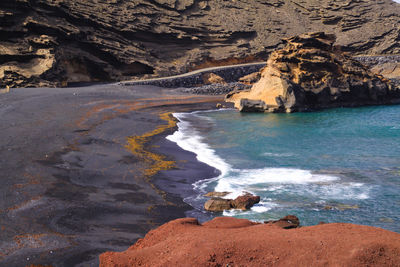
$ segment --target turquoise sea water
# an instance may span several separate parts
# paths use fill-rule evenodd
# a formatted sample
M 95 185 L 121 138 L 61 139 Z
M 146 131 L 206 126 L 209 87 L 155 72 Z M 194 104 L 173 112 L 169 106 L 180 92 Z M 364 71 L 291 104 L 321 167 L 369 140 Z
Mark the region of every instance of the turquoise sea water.
M 299 217 L 303 225 L 312 225 L 322 222 L 346 222 L 376 226 L 395 231 L 400 232 L 400 106 L 381 106 L 379 107 L 345 108 L 306 113 L 282 114 L 244 114 L 231 110 L 174 114 L 180 121 L 178 131 L 168 138 L 185 149 L 196 153 L 198 159 L 220 170 L 222 174 L 216 178 L 200 181 L 193 185 L 197 194 L 184 200 L 203 213 L 202 206 L 206 200 L 202 195 L 210 191 L 227 191 L 233 193 L 227 198 L 233 198 L 245 191 L 261 196 L 261 203 L 246 212 L 238 211 L 223 212 L 223 215 L 261 221 L 280 218 L 288 214 L 293 214 Z

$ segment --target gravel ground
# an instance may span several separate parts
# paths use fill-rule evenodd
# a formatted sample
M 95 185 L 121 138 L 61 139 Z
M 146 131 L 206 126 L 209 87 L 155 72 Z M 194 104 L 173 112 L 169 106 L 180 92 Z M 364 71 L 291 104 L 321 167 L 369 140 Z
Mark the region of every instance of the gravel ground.
M 217 95 L 226 94 L 232 91 L 237 90 L 237 91 L 246 90 L 251 88 L 251 85 L 247 85 L 242 83 L 236 82 L 230 82 L 232 83 L 224 84 L 213 84 L 190 88 L 180 88 L 179 91 L 183 93 L 197 94 L 202 95 Z

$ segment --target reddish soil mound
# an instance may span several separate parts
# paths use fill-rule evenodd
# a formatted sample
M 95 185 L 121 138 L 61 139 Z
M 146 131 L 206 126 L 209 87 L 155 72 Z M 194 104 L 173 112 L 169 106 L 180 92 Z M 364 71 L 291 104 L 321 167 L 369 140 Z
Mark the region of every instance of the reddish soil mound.
M 112 252 L 106 252 L 100 256 L 100 266 L 240 266 L 380 266 L 400 266 L 400 234 L 377 228 L 343 223 L 328 224 L 285 230 L 273 225 L 251 223 L 249 220 L 221 217 L 200 225 L 196 219 L 189 218 L 174 220 L 148 233 L 145 238 L 140 240 L 126 251 L 120 253 Z

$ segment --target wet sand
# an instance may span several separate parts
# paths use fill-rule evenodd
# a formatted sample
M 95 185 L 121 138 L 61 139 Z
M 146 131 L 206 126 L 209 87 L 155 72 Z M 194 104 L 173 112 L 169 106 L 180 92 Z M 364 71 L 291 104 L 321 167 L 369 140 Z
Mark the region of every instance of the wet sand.
M 120 86 L 113 84 L 73 88 L 35 88 L 15 89 L 0 95 L 0 180 L 0 266 L 50 265 L 55 266 L 98 266 L 98 255 L 105 251 L 123 251 L 150 230 L 172 219 L 183 217 L 190 207 L 182 201 L 182 196 L 191 193 L 191 183 L 196 180 L 214 176 L 215 170 L 196 161 L 194 154 L 184 151 L 164 137 L 176 129 L 173 124 L 159 132 L 153 130 L 168 123 L 159 114 L 213 108 L 217 102 L 223 101 L 221 96 L 195 96 L 178 94 L 173 90 L 150 86 Z M 142 154 L 130 150 L 127 137 L 146 136 Z M 159 158 L 148 157 L 153 154 L 167 154 Z M 158 164 L 165 161 L 172 165 Z

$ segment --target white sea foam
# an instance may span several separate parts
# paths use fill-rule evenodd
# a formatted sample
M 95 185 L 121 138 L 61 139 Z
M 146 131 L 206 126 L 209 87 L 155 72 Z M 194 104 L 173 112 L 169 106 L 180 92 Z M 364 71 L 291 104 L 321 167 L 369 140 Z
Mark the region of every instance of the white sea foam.
M 372 185 L 366 185 L 362 183 L 333 183 L 329 184 L 313 184 L 297 186 L 296 185 L 288 186 L 285 190 L 290 192 L 295 195 L 302 195 L 319 199 L 316 203 L 324 203 L 330 200 L 364 200 L 370 198 L 370 193 L 373 187 Z
M 310 171 L 306 170 L 286 168 L 264 168 L 261 169 L 232 170 L 230 174 L 219 178 L 215 191 L 222 192 L 233 192 L 226 197 L 233 198 L 241 195 L 244 191 L 257 194 L 257 191 L 268 191 L 283 190 L 287 187 L 281 185 L 294 184 L 325 183 L 332 182 L 337 180 L 340 178 L 329 175 L 315 174 Z M 254 189 L 256 184 L 259 189 Z
M 217 155 L 215 153 L 207 144 L 203 142 L 203 139 L 190 122 L 184 119 L 188 116 L 195 116 L 194 114 L 182 113 L 174 113 L 173 115 L 179 120 L 178 124 L 178 130 L 173 133 L 173 134 L 166 137 L 169 140 L 174 142 L 183 149 L 194 153 L 197 155 L 196 159 L 221 171 L 221 176 L 224 176 L 228 171 L 232 167 Z
M 178 125 L 178 130 L 173 134 L 167 137 L 168 140 L 175 142 L 183 149 L 195 153 L 198 160 L 207 164 L 217 169 L 221 172 L 220 176 L 209 179 L 201 180 L 193 184 L 195 190 L 199 192 L 198 196 L 188 198 L 188 203 L 200 200 L 207 187 L 212 183 L 217 184 L 213 191 L 224 192 L 233 192 L 224 198 L 235 198 L 245 192 L 263 196 L 274 194 L 275 196 L 283 194 L 290 194 L 288 195 L 311 197 L 318 201 L 353 199 L 361 200 L 369 198 L 370 188 L 361 183 L 349 182 L 342 181 L 338 176 L 327 174 L 320 174 L 307 170 L 292 168 L 271 168 L 249 169 L 235 169 L 220 157 L 216 153 L 204 140 L 200 133 L 193 125 L 193 116 L 197 116 L 198 119 L 212 121 L 210 118 L 193 113 L 175 113 L 174 116 L 179 120 Z M 281 204 L 274 203 L 271 199 L 255 205 L 251 210 L 245 212 L 241 211 L 240 215 L 256 213 L 264 213 Z M 224 211 L 223 216 L 234 216 L 239 215 L 239 211 Z M 293 156 L 290 154 L 280 154 L 280 156 Z M 268 156 L 277 156 L 279 155 L 268 154 Z
M 266 152 L 262 154 L 263 156 L 270 157 L 291 157 L 295 155 L 292 153 L 276 153 Z
M 247 211 L 238 210 L 232 209 L 234 210 L 226 210 L 223 212 L 223 216 L 228 216 L 232 217 L 234 216 L 241 215 L 239 216 L 248 215 L 254 213 L 264 213 L 271 210 L 273 208 L 278 206 L 279 205 L 273 202 L 260 202 L 252 207 L 251 209 Z
M 251 211 L 258 213 L 263 213 L 268 211 L 272 209 L 270 207 L 262 206 L 253 206 L 251 209 Z
M 302 184 L 306 183 L 327 182 L 338 180 L 340 178 L 333 176 L 329 175 L 315 174 L 308 170 L 304 170 L 291 168 L 265 168 L 261 169 L 247 169 L 239 171 L 239 183 L 246 184 L 272 183 L 287 184 Z
M 261 201 L 261 202 L 255 205 L 251 208 L 251 211 L 258 213 L 263 213 L 268 211 L 272 209 L 273 208 L 278 206 L 278 204 L 270 201 Z

